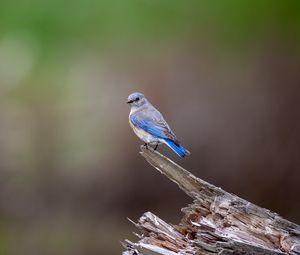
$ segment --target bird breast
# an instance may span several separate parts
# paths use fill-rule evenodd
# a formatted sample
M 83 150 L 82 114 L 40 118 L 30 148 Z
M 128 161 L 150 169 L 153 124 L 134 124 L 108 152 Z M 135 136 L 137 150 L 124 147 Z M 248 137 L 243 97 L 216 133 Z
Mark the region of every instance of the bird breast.
M 133 125 L 129 119 L 129 123 L 136 135 L 142 140 L 146 143 L 149 143 L 157 141 L 157 139 L 155 138 L 150 134 L 144 130 Z

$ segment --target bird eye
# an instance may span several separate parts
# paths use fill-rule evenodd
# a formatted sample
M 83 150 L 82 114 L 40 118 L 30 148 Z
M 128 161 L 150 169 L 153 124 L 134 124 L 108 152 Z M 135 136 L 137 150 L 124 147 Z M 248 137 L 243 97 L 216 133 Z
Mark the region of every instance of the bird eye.
M 136 101 L 139 101 L 141 99 L 138 97 L 137 96 Z

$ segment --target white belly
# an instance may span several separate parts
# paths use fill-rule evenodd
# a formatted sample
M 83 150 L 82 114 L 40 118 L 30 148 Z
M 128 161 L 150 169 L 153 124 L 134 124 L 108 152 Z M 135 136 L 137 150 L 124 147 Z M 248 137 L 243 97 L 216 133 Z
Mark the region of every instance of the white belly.
M 142 129 L 135 126 L 129 121 L 130 125 L 137 136 L 146 143 L 150 143 L 157 142 L 158 140 L 157 138 L 153 137 L 153 136 Z

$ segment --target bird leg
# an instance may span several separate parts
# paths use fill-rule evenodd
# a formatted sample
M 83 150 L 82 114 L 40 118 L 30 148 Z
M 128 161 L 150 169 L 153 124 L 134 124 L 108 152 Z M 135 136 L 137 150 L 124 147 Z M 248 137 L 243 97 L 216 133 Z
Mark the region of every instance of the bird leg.
M 154 150 L 155 152 L 158 147 L 159 143 L 159 142 L 157 142 L 154 148 Z

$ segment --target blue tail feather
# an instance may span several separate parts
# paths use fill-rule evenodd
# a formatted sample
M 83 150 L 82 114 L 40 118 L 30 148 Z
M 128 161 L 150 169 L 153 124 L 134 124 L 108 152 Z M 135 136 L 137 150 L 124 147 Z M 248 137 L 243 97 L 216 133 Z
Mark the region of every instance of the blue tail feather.
M 190 154 L 190 152 L 182 146 L 180 144 L 176 143 L 172 140 L 168 139 L 164 139 L 166 143 L 175 153 L 181 157 L 185 157 L 185 156 Z

